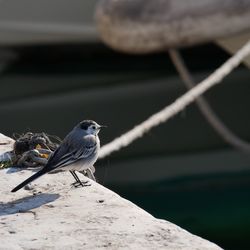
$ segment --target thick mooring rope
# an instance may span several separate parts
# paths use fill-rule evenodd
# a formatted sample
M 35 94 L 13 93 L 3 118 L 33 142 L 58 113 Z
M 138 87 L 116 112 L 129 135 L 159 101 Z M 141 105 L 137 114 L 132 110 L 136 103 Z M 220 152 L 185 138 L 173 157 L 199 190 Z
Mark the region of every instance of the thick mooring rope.
M 222 139 L 232 146 L 239 150 L 248 154 L 250 153 L 250 144 L 240 138 L 229 129 L 223 122 L 214 112 L 210 105 L 209 104 L 203 96 L 199 96 L 201 97 L 197 97 L 196 102 L 201 112 L 207 121 L 213 128 Z M 192 77 L 190 72 L 186 66 L 179 52 L 175 49 L 170 49 L 169 54 L 182 80 L 187 88 L 188 89 L 190 89 L 195 86 L 195 82 Z
M 172 117 L 178 113 L 186 107 L 193 102 L 200 96 L 213 86 L 221 82 L 233 69 L 237 67 L 246 56 L 250 54 L 250 41 L 248 41 L 243 47 L 213 73 L 179 98 L 171 104 L 167 106 L 160 111 L 151 116 L 146 120 L 129 131 L 123 134 L 119 137 L 107 144 L 102 147 L 100 153 L 99 158 L 103 158 L 109 155 L 114 152 L 119 150 L 127 146 L 137 139 L 143 136 L 143 135 L 154 127 L 160 124 L 165 122 Z

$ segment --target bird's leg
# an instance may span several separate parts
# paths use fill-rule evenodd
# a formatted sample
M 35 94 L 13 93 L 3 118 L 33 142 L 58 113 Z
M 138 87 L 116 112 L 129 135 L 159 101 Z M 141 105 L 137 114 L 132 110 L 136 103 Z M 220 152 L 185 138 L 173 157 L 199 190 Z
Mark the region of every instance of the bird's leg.
M 88 185 L 85 185 L 89 182 L 88 181 L 84 182 L 80 181 L 80 180 L 76 173 L 74 173 L 76 172 L 71 170 L 70 172 L 76 181 L 76 182 L 72 184 L 75 188 L 76 187 L 82 186 L 83 187 Z
M 76 182 L 72 184 L 75 186 L 75 187 L 81 185 L 83 186 L 82 182 L 80 180 L 76 174 L 75 171 L 70 171 L 70 172 L 76 181 Z
M 96 182 L 96 179 L 91 169 L 89 168 L 87 169 L 82 171 L 78 171 L 81 173 L 85 176 L 86 176 L 90 179 L 91 179 Z
M 75 173 L 75 172 L 71 170 L 70 172 L 75 179 L 77 183 L 79 180 L 79 179 Z

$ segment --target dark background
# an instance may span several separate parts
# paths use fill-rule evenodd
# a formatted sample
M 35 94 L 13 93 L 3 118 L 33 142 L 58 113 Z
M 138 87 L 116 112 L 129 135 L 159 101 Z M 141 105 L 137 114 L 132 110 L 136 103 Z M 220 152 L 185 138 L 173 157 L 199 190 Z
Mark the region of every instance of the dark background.
M 1 84 L 0 107 L 1 123 L 1 132 L 11 137 L 13 133 L 34 132 L 43 132 L 64 137 L 76 123 L 84 119 L 92 119 L 109 127 L 100 134 L 102 145 L 107 143 L 172 102 L 186 91 L 166 53 L 140 56 L 122 54 L 111 50 L 99 43 L 86 44 L 13 47 L 6 48 L 15 55 L 7 66 L 3 68 L 0 78 Z M 157 217 L 168 220 L 227 249 L 247 249 L 249 244 L 250 220 L 249 212 L 250 170 L 250 157 L 229 147 L 214 131 L 208 124 L 194 104 L 164 124 L 154 129 L 128 147 L 96 163 L 98 181 L 128 199 L 134 202 Z M 249 141 L 250 137 L 249 129 L 250 125 L 249 110 L 250 98 L 249 71 L 242 65 L 220 84 L 205 94 L 211 105 L 223 121 L 239 136 Z M 203 79 L 219 66 L 229 57 L 224 51 L 212 44 L 181 50 L 183 55 L 197 82 Z

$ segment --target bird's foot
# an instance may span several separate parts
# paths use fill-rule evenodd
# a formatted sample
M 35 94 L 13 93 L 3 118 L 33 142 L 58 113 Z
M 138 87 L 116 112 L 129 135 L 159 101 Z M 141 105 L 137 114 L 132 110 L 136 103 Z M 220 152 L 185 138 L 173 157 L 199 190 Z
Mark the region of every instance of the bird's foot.
M 75 182 L 70 185 L 76 188 L 90 186 L 92 185 L 88 182 L 90 181 L 83 181 L 79 182 Z

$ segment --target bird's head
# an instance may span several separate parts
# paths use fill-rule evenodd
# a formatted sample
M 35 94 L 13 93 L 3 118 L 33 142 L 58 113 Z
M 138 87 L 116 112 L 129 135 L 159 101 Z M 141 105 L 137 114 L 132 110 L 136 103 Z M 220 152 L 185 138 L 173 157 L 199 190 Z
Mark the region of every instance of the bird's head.
M 99 132 L 101 128 L 105 127 L 107 126 L 97 124 L 95 121 L 91 120 L 85 120 L 81 122 L 80 122 L 78 126 L 79 128 L 85 132 L 87 133 L 85 134 L 93 135 L 97 135 Z

